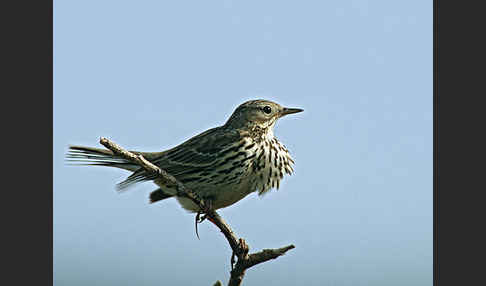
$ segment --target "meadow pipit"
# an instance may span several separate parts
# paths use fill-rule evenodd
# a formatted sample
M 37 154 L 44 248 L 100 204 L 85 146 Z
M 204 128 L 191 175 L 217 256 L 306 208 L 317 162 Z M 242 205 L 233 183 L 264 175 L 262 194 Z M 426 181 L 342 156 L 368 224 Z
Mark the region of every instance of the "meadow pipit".
M 222 126 L 210 129 L 198 135 L 171 149 L 161 152 L 143 152 L 131 151 L 136 154 L 142 154 L 146 159 L 168 172 L 210 204 L 213 209 L 223 208 L 233 204 L 242 199 L 249 194 L 256 191 L 261 195 L 273 188 L 279 188 L 280 181 L 285 174 L 292 174 L 293 170 L 292 166 L 294 162 L 285 146 L 277 140 L 273 133 L 273 129 L 277 119 L 286 115 L 303 111 L 296 108 L 285 108 L 276 103 L 265 100 L 252 100 L 238 106 L 226 123 Z M 127 179 L 117 185 L 118 190 L 122 190 L 135 183 L 149 180 L 153 180 L 160 187 L 149 195 L 151 203 L 175 196 L 183 208 L 192 212 L 201 211 L 189 198 L 177 197 L 175 189 L 165 186 L 157 179 L 155 175 L 147 172 L 139 166 L 115 155 L 110 150 L 79 146 L 71 146 L 67 156 L 71 160 L 89 165 L 97 165 L 115 167 L 125 169 L 133 172 Z

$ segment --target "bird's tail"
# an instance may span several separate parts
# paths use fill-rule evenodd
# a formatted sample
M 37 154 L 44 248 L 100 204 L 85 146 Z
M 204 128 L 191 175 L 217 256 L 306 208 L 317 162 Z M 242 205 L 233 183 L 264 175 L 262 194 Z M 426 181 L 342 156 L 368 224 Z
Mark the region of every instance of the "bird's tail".
M 79 146 L 70 146 L 66 158 L 68 162 L 74 165 L 82 165 L 105 166 L 114 167 L 123 169 L 131 171 L 135 171 L 141 167 L 125 159 L 118 156 L 114 155 L 112 151 L 98 148 Z
M 106 166 L 119 168 L 135 172 L 124 181 L 118 184 L 116 188 L 120 191 L 135 183 L 149 178 L 140 177 L 139 173 L 141 169 L 138 165 L 134 164 L 127 160 L 118 156 L 114 155 L 112 151 L 98 148 L 79 146 L 70 146 L 66 157 L 67 161 L 72 163 L 75 165 L 83 165 Z M 160 189 L 160 188 L 150 193 L 150 203 L 152 203 L 172 197 L 173 197 L 173 194 L 169 194 Z M 149 160 L 153 159 L 161 154 L 156 152 L 152 153 L 145 152 L 129 151 L 136 154 L 141 154 Z
M 135 183 L 154 179 L 156 175 L 147 173 L 145 170 L 138 165 L 131 162 L 119 156 L 115 155 L 112 151 L 98 148 L 79 146 L 70 146 L 66 158 L 71 165 L 81 165 L 104 166 L 120 168 L 134 172 L 125 180 L 117 184 L 117 190 L 120 191 L 127 189 Z M 132 153 L 139 155 L 139 154 L 149 161 L 155 160 L 164 154 L 164 152 L 147 152 L 129 151 Z M 163 199 L 161 197 L 157 200 Z

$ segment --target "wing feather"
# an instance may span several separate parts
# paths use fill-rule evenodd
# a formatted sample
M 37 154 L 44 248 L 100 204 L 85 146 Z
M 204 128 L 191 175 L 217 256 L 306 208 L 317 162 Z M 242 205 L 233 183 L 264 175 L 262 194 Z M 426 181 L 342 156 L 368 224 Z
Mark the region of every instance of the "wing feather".
M 220 161 L 222 157 L 222 153 L 228 152 L 229 149 L 235 149 L 234 145 L 239 143 L 241 136 L 237 130 L 228 131 L 221 128 L 223 127 L 217 127 L 208 130 L 196 136 L 173 148 L 161 153 L 158 157 L 146 158 L 151 162 L 175 177 L 180 181 L 189 175 L 191 175 L 206 171 L 211 168 Z M 117 185 L 117 189 L 121 191 L 136 183 L 155 179 L 157 175 L 146 171 L 141 168 L 137 170 L 125 180 Z

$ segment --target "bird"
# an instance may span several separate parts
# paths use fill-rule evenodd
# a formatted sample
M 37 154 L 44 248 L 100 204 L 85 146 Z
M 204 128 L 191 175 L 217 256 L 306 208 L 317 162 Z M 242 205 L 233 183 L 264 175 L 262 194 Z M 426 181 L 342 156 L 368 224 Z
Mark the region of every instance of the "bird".
M 287 115 L 302 112 L 301 108 L 287 108 L 268 100 L 258 99 L 244 102 L 236 108 L 224 125 L 207 130 L 170 149 L 160 152 L 150 152 L 130 151 L 137 155 L 141 155 L 147 160 L 169 173 L 188 188 L 195 192 L 215 210 L 227 207 L 234 204 L 253 192 L 257 192 L 261 196 L 274 188 L 279 189 L 280 183 L 284 175 L 292 175 L 294 162 L 287 148 L 274 136 L 274 127 L 277 120 Z M 199 207 L 188 198 L 177 196 L 177 190 L 172 186 L 168 186 L 158 179 L 156 174 L 148 172 L 138 165 L 116 155 L 112 151 L 99 148 L 71 145 L 66 156 L 67 160 L 79 165 L 89 165 L 113 167 L 127 170 L 133 173 L 124 180 L 117 184 L 116 188 L 120 193 L 136 183 L 147 181 L 152 181 L 159 187 L 150 193 L 149 202 L 153 203 L 174 197 L 185 210 L 195 213 L 200 211 Z

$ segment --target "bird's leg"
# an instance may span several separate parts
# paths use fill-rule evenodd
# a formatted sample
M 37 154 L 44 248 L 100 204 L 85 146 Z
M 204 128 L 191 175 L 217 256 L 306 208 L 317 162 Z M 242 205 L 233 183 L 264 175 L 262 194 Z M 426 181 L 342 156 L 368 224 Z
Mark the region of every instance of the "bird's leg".
M 208 199 L 204 201 L 206 206 L 204 210 L 199 210 L 196 215 L 195 220 L 195 225 L 196 235 L 200 240 L 198 233 L 198 224 L 203 222 L 206 218 L 207 219 L 213 223 L 215 222 L 211 219 L 211 218 L 207 216 L 207 214 L 211 209 L 212 211 L 212 201 Z M 203 216 L 200 215 L 203 214 Z
M 206 219 L 214 223 L 214 221 L 207 215 L 211 210 L 212 212 L 212 200 L 210 199 L 206 199 L 204 200 L 205 204 L 205 208 L 200 211 L 200 213 L 204 214 L 201 218 L 200 223 Z

